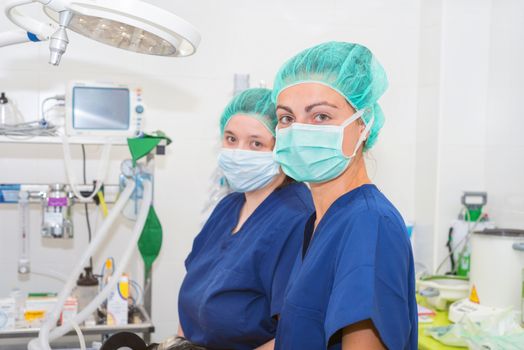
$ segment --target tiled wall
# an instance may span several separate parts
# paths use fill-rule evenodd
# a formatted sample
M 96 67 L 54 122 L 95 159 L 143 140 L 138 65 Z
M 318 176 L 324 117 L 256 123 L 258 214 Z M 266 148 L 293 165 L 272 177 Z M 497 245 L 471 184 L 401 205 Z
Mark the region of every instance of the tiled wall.
M 416 259 L 433 271 L 448 254 L 445 246 L 449 226 L 461 209 L 460 199 L 462 191 L 477 190 L 489 192 L 487 211 L 498 227 L 524 228 L 524 150 L 521 135 L 524 129 L 520 108 L 521 95 L 524 91 L 524 70 L 521 63 L 524 56 L 524 45 L 521 40 L 523 31 L 524 4 L 519 1 L 434 0 L 421 2 L 421 17 L 419 77 L 419 103 L 417 119 L 416 166 L 415 177 Z
M 524 229 L 524 114 L 522 110 L 522 102 L 524 98 L 524 43 L 522 39 L 524 31 L 524 2 L 517 0 L 503 0 L 494 2 L 492 13 L 490 37 L 491 47 L 489 58 L 490 62 L 489 73 L 489 84 L 487 98 L 485 153 L 485 174 L 486 188 L 490 195 L 488 208 L 494 220 L 502 226 Z
M 421 3 L 419 49 L 419 65 L 418 100 L 416 127 L 415 205 L 414 253 L 418 272 L 422 266 L 428 268 L 432 266 L 434 253 L 433 246 L 435 227 L 435 219 L 438 177 L 438 144 L 440 117 L 441 63 L 442 49 L 441 45 L 442 39 L 442 0 L 429 0 Z
M 489 37 L 492 0 L 473 1 L 463 0 L 459 1 L 443 1 L 442 24 L 440 92 L 437 169 L 437 188 L 435 222 L 435 234 L 433 243 L 435 268 L 446 255 L 445 247 L 448 230 L 452 220 L 456 219 L 461 207 L 460 199 L 463 191 L 485 190 L 485 179 L 484 175 L 485 163 L 486 105 L 488 89 L 488 77 L 490 44 Z

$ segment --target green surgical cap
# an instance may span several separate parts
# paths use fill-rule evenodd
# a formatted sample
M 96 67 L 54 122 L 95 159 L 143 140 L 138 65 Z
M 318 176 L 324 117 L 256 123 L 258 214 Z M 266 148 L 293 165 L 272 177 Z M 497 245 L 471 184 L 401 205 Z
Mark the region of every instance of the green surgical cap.
M 371 148 L 376 141 L 378 134 L 384 123 L 384 115 L 377 101 L 383 94 L 388 86 L 387 76 L 383 68 L 369 49 L 361 45 L 347 42 L 327 42 L 305 50 L 290 59 L 282 66 L 275 79 L 272 99 L 275 104 L 279 94 L 288 87 L 302 83 L 313 82 L 323 84 L 337 91 L 357 110 L 365 109 L 369 110 L 363 115 L 363 119 L 366 124 L 374 117 L 374 122 L 368 139 L 366 143 L 366 149 Z
M 275 136 L 275 130 L 277 123 L 277 119 L 275 111 L 275 106 L 271 99 L 271 90 L 263 88 L 252 88 L 243 91 L 232 99 L 225 109 L 220 119 L 220 130 L 222 135 L 227 124 L 233 116 L 240 114 L 250 116 L 258 120 Z

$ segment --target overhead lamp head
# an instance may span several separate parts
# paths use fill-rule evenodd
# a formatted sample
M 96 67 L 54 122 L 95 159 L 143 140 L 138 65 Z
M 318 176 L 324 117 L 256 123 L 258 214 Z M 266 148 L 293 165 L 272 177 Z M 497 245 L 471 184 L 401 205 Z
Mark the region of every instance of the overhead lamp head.
M 50 56 L 49 63 L 56 66 L 58 65 L 60 61 L 62 56 L 65 52 L 69 41 L 66 30 L 66 28 L 70 22 L 72 17 L 71 11 L 61 11 L 59 19 L 59 27 L 57 31 L 51 36 L 50 41 Z
M 179 57 L 192 55 L 200 43 L 200 34 L 192 25 L 172 13 L 142 1 L 134 0 L 83 0 L 65 1 L 55 0 L 44 6 L 45 13 L 62 27 L 67 28 L 77 33 L 102 43 L 115 47 L 139 53 L 162 56 Z M 64 9 L 70 13 L 67 25 L 63 25 L 63 15 Z

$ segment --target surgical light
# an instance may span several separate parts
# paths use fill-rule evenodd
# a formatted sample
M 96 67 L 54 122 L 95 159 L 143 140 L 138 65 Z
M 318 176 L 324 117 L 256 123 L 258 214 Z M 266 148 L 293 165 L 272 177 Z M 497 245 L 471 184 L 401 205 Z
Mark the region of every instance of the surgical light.
M 0 47 L 23 42 L 50 40 L 50 57 L 49 62 L 54 65 L 58 65 L 69 41 L 67 34 L 67 29 L 94 40 L 111 46 L 134 52 L 145 54 L 172 57 L 180 57 L 192 55 L 196 50 L 200 41 L 200 34 L 192 25 L 170 12 L 143 1 L 135 0 L 12 0 L 7 2 L 5 9 L 6 16 L 24 31 L 0 33 Z M 18 8 L 33 3 L 40 3 L 45 13 L 53 22 L 46 23 L 22 14 Z

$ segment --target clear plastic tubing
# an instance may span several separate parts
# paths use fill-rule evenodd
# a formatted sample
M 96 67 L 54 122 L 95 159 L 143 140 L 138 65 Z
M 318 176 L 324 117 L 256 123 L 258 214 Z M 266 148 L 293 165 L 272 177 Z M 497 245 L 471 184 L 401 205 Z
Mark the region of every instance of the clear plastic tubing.
M 30 341 L 28 345 L 28 350 L 51 350 L 49 342 L 60 337 L 68 332 L 72 329 L 71 324 L 63 325 L 53 330 L 53 325 L 55 325 L 66 299 L 70 294 L 76 283 L 77 278 L 86 262 L 106 239 L 110 228 L 116 219 L 134 190 L 135 186 L 135 182 L 129 182 L 100 228 L 89 246 L 71 273 L 58 297 L 57 303 L 46 319 L 40 330 L 38 338 Z M 133 232 L 133 234 L 125 251 L 115 275 L 120 276 L 125 268 L 134 250 L 148 214 L 152 196 L 152 186 L 149 181 L 145 181 L 144 186 L 145 191 L 143 204 Z M 90 304 L 76 316 L 74 321 L 78 324 L 82 322 L 106 299 L 108 294 L 115 286 L 119 279 L 114 277 Z
M 30 272 L 29 242 L 29 234 L 30 230 L 29 217 L 29 193 L 26 191 L 19 191 L 19 201 L 18 205 L 19 217 L 19 227 L 20 233 L 18 269 L 19 274 L 26 274 Z

